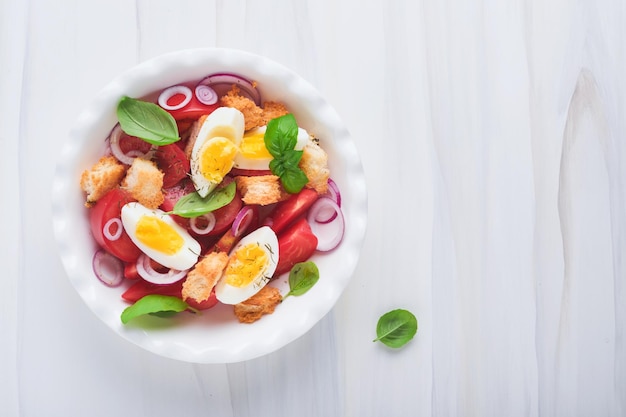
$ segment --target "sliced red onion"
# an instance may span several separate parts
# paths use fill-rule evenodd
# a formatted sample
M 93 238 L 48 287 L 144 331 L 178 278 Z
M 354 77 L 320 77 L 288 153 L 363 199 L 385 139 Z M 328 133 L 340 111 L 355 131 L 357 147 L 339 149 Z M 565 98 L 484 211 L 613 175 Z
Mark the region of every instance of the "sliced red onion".
M 123 152 L 121 148 L 119 143 L 121 136 L 123 132 L 120 125 L 118 123 L 112 131 L 109 137 L 109 143 L 112 154 L 122 163 L 127 165 L 131 165 L 136 157 L 140 157 L 151 158 L 151 156 L 154 152 L 156 148 L 154 145 L 149 152 L 145 153 L 138 150 L 132 150 L 125 154 Z
M 339 188 L 335 182 L 335 181 L 330 178 L 328 180 L 328 193 L 331 198 L 336 202 L 339 207 L 341 207 L 341 194 L 339 190 Z
M 181 270 L 171 269 L 165 273 L 161 273 L 155 270 L 154 269 L 151 264 L 150 259 L 147 255 L 141 254 L 137 260 L 136 265 L 138 274 L 146 281 L 156 284 L 170 284 L 178 281 L 185 277 L 188 271 L 189 270 Z
M 161 93 L 158 99 L 158 103 L 163 109 L 172 111 L 181 109 L 188 105 L 191 100 L 193 96 L 191 89 L 189 87 L 182 85 L 177 85 L 165 89 Z M 181 94 L 185 96 L 184 100 L 179 103 L 171 106 L 168 102 L 170 99 L 179 94 Z
M 241 94 L 252 100 L 257 105 L 261 105 L 261 96 L 254 83 L 247 79 L 236 74 L 228 73 L 217 73 L 208 76 L 200 81 L 198 85 L 209 85 L 217 94 L 220 97 L 224 95 L 231 90 L 233 84 L 237 85 L 240 89 Z
M 206 105 L 210 105 L 215 104 L 218 100 L 218 96 L 214 89 L 207 85 L 200 84 L 195 87 L 195 95 L 199 102 Z
M 336 248 L 342 240 L 345 232 L 345 222 L 343 214 L 340 207 L 332 198 L 324 196 L 317 199 L 310 208 L 307 214 L 307 219 L 313 233 L 318 239 L 318 243 L 317 250 L 324 252 L 330 251 Z M 321 216 L 321 212 L 327 213 L 329 210 L 333 210 L 337 213 L 335 219 L 329 222 L 322 223 L 315 220 Z
M 231 227 L 232 234 L 236 237 L 240 236 L 240 234 L 244 232 L 250 224 L 254 216 L 254 209 L 250 206 L 244 206 L 238 213 L 235 218 Z
M 122 222 L 120 218 L 115 217 L 108 220 L 105 224 L 103 228 L 103 233 L 104 237 L 110 241 L 115 241 L 121 237 L 123 230 Z M 117 227 L 114 233 L 111 233 L 111 228 L 114 224 Z
M 213 230 L 215 226 L 217 221 L 215 215 L 211 212 L 210 212 L 203 215 L 190 219 L 189 224 L 192 231 L 199 235 L 205 235 L 209 233 Z M 207 224 L 203 226 L 198 224 L 199 219 L 204 221 L 202 222 Z
M 92 262 L 92 268 L 97 278 L 106 285 L 110 287 L 114 287 L 119 285 L 122 283 L 124 276 L 124 265 L 122 261 L 116 257 L 101 249 L 99 249 L 94 255 Z

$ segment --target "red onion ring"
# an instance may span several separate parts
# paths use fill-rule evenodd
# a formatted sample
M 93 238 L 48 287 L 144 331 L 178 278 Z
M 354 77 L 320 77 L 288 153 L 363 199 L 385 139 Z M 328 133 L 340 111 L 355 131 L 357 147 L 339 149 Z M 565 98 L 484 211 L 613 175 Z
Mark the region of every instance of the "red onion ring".
M 97 278 L 106 285 L 110 287 L 114 287 L 119 285 L 122 283 L 124 276 L 124 265 L 122 261 L 116 257 L 101 249 L 96 251 L 92 260 L 92 268 Z
M 193 96 L 191 89 L 189 87 L 182 85 L 178 85 L 167 88 L 161 92 L 158 99 L 158 103 L 163 109 L 172 111 L 181 109 L 188 105 L 191 100 Z M 171 98 L 179 94 L 186 96 L 183 101 L 175 105 L 170 105 L 168 102 Z
M 251 81 L 239 75 L 230 73 L 215 73 L 217 74 L 212 74 L 206 77 L 197 84 L 200 85 L 209 85 L 217 94 L 220 97 L 226 94 L 231 89 L 233 84 L 237 85 L 240 89 L 241 94 L 250 99 L 258 106 L 261 104 L 261 98 L 260 93 Z
M 123 227 L 122 222 L 120 218 L 115 217 L 108 220 L 103 227 L 103 233 L 104 237 L 110 241 L 114 241 L 118 240 L 121 236 L 123 231 Z M 115 233 L 111 233 L 110 228 L 115 224 L 117 227 Z
M 137 260 L 136 265 L 138 274 L 145 280 L 151 283 L 158 284 L 169 284 L 177 282 L 186 276 L 188 270 L 182 270 L 171 269 L 166 273 L 160 273 L 153 269 L 149 257 L 142 253 Z
M 109 137 L 109 144 L 112 154 L 122 163 L 127 165 L 131 165 L 136 157 L 140 157 L 151 158 L 151 154 L 155 151 L 156 147 L 152 146 L 151 150 L 145 154 L 138 150 L 132 150 L 125 154 L 120 147 L 119 141 L 123 132 L 119 123 L 114 127 Z
M 254 216 L 254 209 L 250 206 L 244 206 L 238 213 L 235 218 L 231 227 L 231 231 L 233 236 L 237 237 L 241 235 L 247 228 L 250 224 Z
M 339 207 L 341 207 L 341 194 L 339 190 L 339 188 L 335 182 L 335 181 L 330 178 L 328 180 L 328 193 L 331 198 L 336 202 Z
M 206 105 L 210 105 L 215 104 L 218 100 L 218 96 L 214 89 L 207 85 L 200 84 L 195 87 L 195 95 L 199 102 Z
M 318 239 L 317 251 L 325 252 L 330 251 L 336 248 L 342 240 L 345 232 L 345 220 L 341 209 L 337 203 L 330 197 L 323 196 L 316 200 L 310 208 L 307 214 L 307 220 L 313 233 Z M 330 208 L 336 212 L 336 216 L 334 220 L 326 223 L 321 223 L 315 220 L 320 216 L 322 211 L 327 212 Z
M 217 221 L 215 215 L 211 212 L 202 215 L 191 219 L 190 218 L 189 225 L 192 231 L 199 235 L 205 235 L 209 233 L 213 230 L 215 226 Z M 206 226 L 202 227 L 197 224 L 197 221 L 201 219 L 206 220 L 207 223 Z

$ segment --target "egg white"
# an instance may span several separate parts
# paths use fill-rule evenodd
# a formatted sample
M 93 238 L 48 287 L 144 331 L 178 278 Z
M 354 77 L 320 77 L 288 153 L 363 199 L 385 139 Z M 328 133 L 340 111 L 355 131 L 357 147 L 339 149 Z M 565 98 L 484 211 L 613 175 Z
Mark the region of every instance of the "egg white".
M 160 264 L 168 268 L 179 270 L 186 270 L 190 268 L 198 261 L 198 257 L 201 251 L 201 246 L 186 230 L 177 223 L 167 214 L 161 210 L 157 209 L 149 209 L 137 202 L 132 202 L 123 206 L 121 210 L 121 218 L 124 229 L 136 246 L 149 257 Z M 142 216 L 147 216 L 157 218 L 163 221 L 168 225 L 183 239 L 183 245 L 175 254 L 166 254 L 148 246 L 137 237 L 136 231 L 138 223 Z
M 269 156 L 248 156 L 239 151 L 235 157 L 234 162 L 234 167 L 236 168 L 250 170 L 270 170 L 269 165 L 273 157 Z M 298 128 L 297 142 L 294 148 L 296 150 L 302 150 L 308 142 L 310 137 L 309 133 L 304 128 Z M 262 126 L 246 132 L 240 142 L 236 143 L 240 149 L 242 145 L 246 138 L 253 135 L 264 134 L 266 130 L 266 126 Z
M 217 187 L 221 180 L 212 180 L 205 177 L 201 171 L 202 150 L 206 143 L 216 138 L 226 138 L 234 144 L 238 144 L 243 136 L 244 132 L 245 123 L 243 114 L 238 109 L 227 107 L 221 107 L 210 113 L 200 128 L 197 138 L 192 149 L 190 164 L 192 181 L 198 193 L 204 197 Z M 228 169 L 232 168 L 234 162 L 229 160 L 230 166 Z
M 276 268 L 279 256 L 278 247 L 278 240 L 276 235 L 271 228 L 264 226 L 252 232 L 240 240 L 240 242 L 230 251 L 229 256 L 231 260 L 238 249 L 251 243 L 257 243 L 260 248 L 267 254 L 268 261 L 264 269 L 246 285 L 241 287 L 234 286 L 226 282 L 225 273 L 215 286 L 216 297 L 219 301 L 225 304 L 237 304 L 250 298 L 264 287 L 271 278 Z

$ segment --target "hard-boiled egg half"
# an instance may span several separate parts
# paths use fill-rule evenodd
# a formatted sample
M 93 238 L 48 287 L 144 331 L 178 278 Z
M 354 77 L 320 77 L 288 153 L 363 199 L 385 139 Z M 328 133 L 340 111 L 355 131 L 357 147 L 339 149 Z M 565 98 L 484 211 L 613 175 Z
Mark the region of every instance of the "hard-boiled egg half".
M 269 166 L 270 162 L 273 158 L 265 146 L 264 137 L 267 126 L 260 126 L 245 133 L 239 142 L 237 143 L 239 150 L 234 159 L 234 168 L 250 170 L 269 170 Z M 294 150 L 302 150 L 308 142 L 310 136 L 306 130 L 299 128 L 298 131 L 297 141 Z
M 121 218 L 124 229 L 136 246 L 149 257 L 160 264 L 171 269 L 186 270 L 190 268 L 197 262 L 201 249 L 200 245 L 184 228 L 179 225 L 166 213 L 158 209 L 149 209 L 137 202 L 132 202 L 123 206 L 121 210 Z
M 205 120 L 200 129 L 192 150 L 190 164 L 192 181 L 199 195 L 204 198 L 220 183 L 233 166 L 233 162 L 238 150 L 237 145 L 243 137 L 245 124 L 243 114 L 235 108 L 221 107 L 211 113 Z
M 279 254 L 277 236 L 270 227 L 264 226 L 243 237 L 240 241 L 229 253 L 229 260 L 222 276 L 215 287 L 216 298 L 224 304 L 237 304 L 251 297 L 263 288 L 271 278 L 276 268 Z

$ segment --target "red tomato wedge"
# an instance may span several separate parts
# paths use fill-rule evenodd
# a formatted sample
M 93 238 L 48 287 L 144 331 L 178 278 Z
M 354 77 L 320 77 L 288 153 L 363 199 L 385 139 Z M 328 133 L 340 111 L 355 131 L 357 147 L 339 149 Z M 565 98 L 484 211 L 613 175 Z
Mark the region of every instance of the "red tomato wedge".
M 194 95 L 189 103 L 184 107 L 180 109 L 174 110 L 167 110 L 174 118 L 175 120 L 196 119 L 203 115 L 207 115 L 211 114 L 214 110 L 221 106 L 219 99 L 215 104 L 209 105 L 204 104 L 199 101 Z M 178 104 L 173 100 L 177 99 L 175 95 L 172 99 L 172 105 Z
M 122 298 L 133 303 L 147 295 L 154 294 L 172 296 L 180 298 L 182 297 L 182 287 L 184 279 L 172 284 L 162 285 L 150 283 L 140 278 L 136 283 L 131 286 L 122 294 Z M 209 309 L 218 303 L 214 290 L 206 301 L 199 302 L 189 299 L 185 301 L 192 307 L 201 310 Z
M 140 249 L 132 242 L 130 238 L 123 229 L 121 235 L 118 239 L 111 241 L 105 235 L 104 228 L 111 219 L 120 219 L 122 206 L 129 202 L 136 201 L 125 191 L 119 188 L 114 188 L 97 201 L 97 203 L 89 211 L 91 231 L 96 241 L 103 249 L 125 262 L 133 262 L 138 258 L 141 253 Z M 117 230 L 110 230 L 114 234 Z
M 317 199 L 318 195 L 316 191 L 308 188 L 304 188 L 298 193 L 291 196 L 285 201 L 278 203 L 274 211 L 270 216 L 272 219 L 271 227 L 277 235 L 279 234 L 293 222 L 297 219 L 305 214 L 306 212 Z
M 187 177 L 190 169 L 190 163 L 184 151 L 175 143 L 163 146 L 160 146 L 155 153 L 155 159 L 158 167 L 164 173 L 163 186 L 165 188 L 169 188 L 174 186 L 182 180 Z
M 279 250 L 279 258 L 274 278 L 286 272 L 289 272 L 296 263 L 303 262 L 310 258 L 316 250 L 318 241 L 317 237 L 313 234 L 309 225 L 305 218 L 301 218 L 278 236 Z

